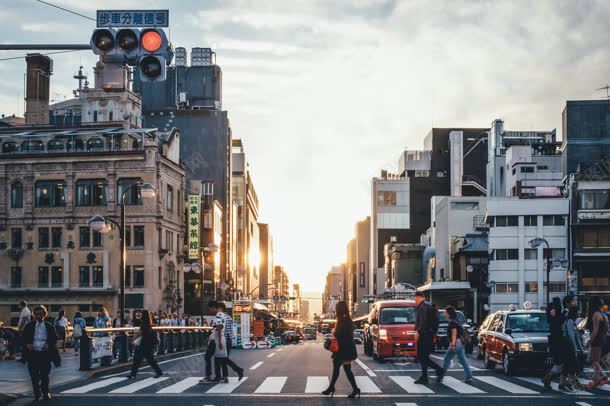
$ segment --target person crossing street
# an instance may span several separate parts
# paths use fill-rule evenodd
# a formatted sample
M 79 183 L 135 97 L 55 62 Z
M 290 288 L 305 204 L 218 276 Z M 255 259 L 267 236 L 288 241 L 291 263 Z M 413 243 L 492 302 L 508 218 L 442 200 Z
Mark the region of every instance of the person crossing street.
M 442 381 L 444 374 L 444 370 L 440 366 L 430 359 L 430 355 L 434 349 L 434 345 L 433 341 L 438 329 L 439 320 L 438 311 L 429 303 L 425 301 L 424 293 L 419 291 L 415 293 L 416 309 L 416 321 L 415 325 L 417 337 L 417 354 L 421 366 L 422 376 L 415 381 L 416 384 L 428 384 L 428 367 L 432 368 L 436 371 L 438 382 Z

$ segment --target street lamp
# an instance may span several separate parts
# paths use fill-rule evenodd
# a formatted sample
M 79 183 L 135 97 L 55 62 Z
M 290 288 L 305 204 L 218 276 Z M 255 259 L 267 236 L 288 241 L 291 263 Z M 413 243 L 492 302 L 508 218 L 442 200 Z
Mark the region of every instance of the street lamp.
M 531 248 L 538 248 L 541 244 L 545 244 L 547 249 L 546 262 L 546 267 L 547 289 L 546 300 L 547 304 L 550 303 L 550 275 L 551 269 L 553 265 L 556 261 L 550 258 L 551 253 L 550 247 L 547 240 L 543 238 L 537 237 L 527 242 Z M 557 261 L 561 267 L 568 267 L 568 261 L 565 259 L 560 259 Z
M 120 318 L 120 326 L 125 328 L 125 280 L 126 272 L 125 221 L 125 197 L 128 192 L 135 188 L 139 189 L 142 198 L 147 199 L 154 198 L 156 191 L 156 187 L 150 183 L 137 182 L 124 190 L 121 195 L 120 208 L 121 206 L 120 219 L 120 224 L 112 219 L 97 215 L 93 217 L 89 220 L 89 224 L 94 231 L 106 234 L 112 230 L 112 225 L 116 226 L 119 232 L 120 248 L 120 289 L 119 304 L 121 317 Z M 125 332 L 121 332 L 119 336 L 119 362 L 126 362 L 128 359 L 128 347 L 127 336 Z

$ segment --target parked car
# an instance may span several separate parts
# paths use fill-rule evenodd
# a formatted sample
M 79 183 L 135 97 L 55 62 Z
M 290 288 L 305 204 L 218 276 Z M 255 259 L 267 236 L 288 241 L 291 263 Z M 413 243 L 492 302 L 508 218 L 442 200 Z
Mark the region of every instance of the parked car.
M 368 342 L 370 352 L 374 359 L 381 360 L 388 358 L 402 356 L 416 357 L 415 334 L 415 309 L 416 303 L 412 300 L 384 300 L 376 302 L 369 316 L 369 323 Z
M 317 332 L 316 328 L 307 327 L 303 329 L 304 335 L 303 333 L 304 340 L 316 340 L 317 336 Z
M 361 339 L 364 339 L 364 329 L 355 329 L 354 332 L 355 335 L 359 335 Z
M 439 324 L 436 336 L 436 350 L 448 348 L 449 340 L 447 333 L 448 321 L 445 317 L 445 312 L 439 309 Z M 456 311 L 457 316 L 456 319 L 460 324 L 468 333 L 471 338 L 471 342 L 467 345 L 465 349 L 467 353 L 472 353 L 473 349 L 473 343 L 475 342 L 474 331 L 471 320 L 467 320 L 464 314 L 460 311 Z
M 481 346 L 479 345 L 480 341 L 480 333 L 481 331 L 485 331 L 488 327 L 491 321 L 494 317 L 495 313 L 490 313 L 483 321 L 479 326 L 475 328 L 473 333 L 475 337 L 477 349 L 477 358 L 479 359 L 483 359 L 483 354 L 481 350 Z
M 545 312 L 538 310 L 518 310 L 514 311 L 502 310 L 494 313 L 491 318 L 479 332 L 478 351 L 482 354 L 485 368 L 492 369 L 498 364 L 502 365 L 505 375 L 512 375 L 516 369 L 526 369 L 530 371 L 545 369 L 552 363 L 547 351 L 547 346 L 549 330 L 549 323 Z
M 283 338 L 284 343 L 288 344 L 289 343 L 293 343 L 298 344 L 301 339 L 302 341 L 302 338 L 300 334 L 296 331 L 292 330 L 289 330 L 284 332 L 282 336 Z

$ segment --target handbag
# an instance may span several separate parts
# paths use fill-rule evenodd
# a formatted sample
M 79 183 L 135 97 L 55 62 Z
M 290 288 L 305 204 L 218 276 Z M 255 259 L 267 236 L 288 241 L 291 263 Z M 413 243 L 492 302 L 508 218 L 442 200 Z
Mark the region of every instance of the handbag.
M 334 337 L 330 338 L 325 339 L 324 344 L 323 344 L 325 349 L 335 353 L 339 351 L 339 345 L 338 340 Z

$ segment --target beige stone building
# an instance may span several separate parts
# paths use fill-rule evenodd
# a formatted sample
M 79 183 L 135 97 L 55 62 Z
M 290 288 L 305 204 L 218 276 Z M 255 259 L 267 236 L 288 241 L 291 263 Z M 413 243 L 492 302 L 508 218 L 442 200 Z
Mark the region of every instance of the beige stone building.
M 155 130 L 133 128 L 135 123 L 111 121 L 106 117 L 104 122 L 86 123 L 80 126 L 60 128 L 42 125 L 0 128 L 0 321 L 15 323 L 18 314 L 16 305 L 22 298 L 33 304 L 47 304 L 53 317 L 61 306 L 70 320 L 78 310 L 86 317 L 93 317 L 101 305 L 115 313 L 118 307 L 120 246 L 117 229 L 103 235 L 92 231 L 87 221 L 95 214 L 120 221 L 120 197 L 123 191 L 138 181 L 152 183 L 157 189 L 156 197 L 143 200 L 136 187 L 126 194 L 127 251 L 126 256 L 126 305 L 128 309 L 144 308 L 156 311 L 181 311 L 183 280 L 180 270 L 184 251 L 184 170 L 179 160 L 180 132 L 161 133 Z

